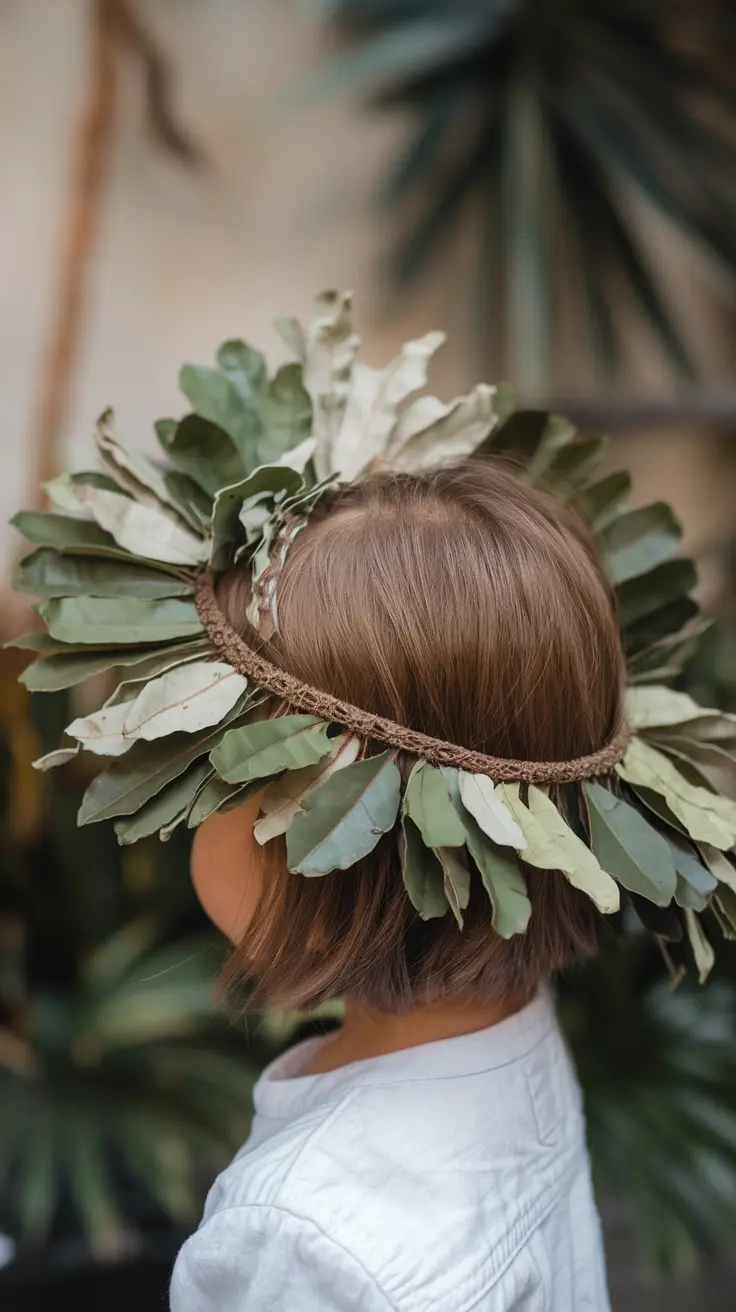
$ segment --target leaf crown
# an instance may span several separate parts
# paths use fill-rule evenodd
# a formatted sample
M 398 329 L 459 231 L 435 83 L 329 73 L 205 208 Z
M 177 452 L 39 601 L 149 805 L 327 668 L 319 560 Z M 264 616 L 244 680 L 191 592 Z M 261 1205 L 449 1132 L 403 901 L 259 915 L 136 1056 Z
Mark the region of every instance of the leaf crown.
M 396 836 L 407 895 L 424 920 L 452 913 L 461 928 L 474 879 L 483 887 L 495 931 L 505 938 L 524 931 L 531 913 L 523 865 L 559 870 L 605 914 L 631 908 L 661 943 L 688 941 L 702 980 L 714 961 L 703 918 L 736 938 L 736 718 L 704 707 L 669 687 L 700 639 L 693 563 L 677 555 L 682 531 L 666 503 L 628 510 L 629 477 L 624 471 L 597 478 L 605 442 L 580 438 L 568 422 L 539 410 L 518 409 L 508 387 L 482 384 L 447 404 L 423 393 L 430 359 L 445 338 L 437 332 L 409 342 L 383 370 L 361 362 L 349 293 L 328 292 L 319 297 L 311 324 L 281 318 L 276 325 L 296 359 L 270 376 L 263 355 L 241 341 L 227 341 L 218 350 L 216 367 L 184 366 L 179 380 L 192 412 L 155 424 L 164 462 L 127 449 L 115 435 L 112 412 L 102 415 L 95 434 L 100 469 L 63 475 L 45 486 L 54 511 L 22 511 L 12 521 L 34 548 L 18 565 L 13 586 L 36 597 L 46 631 L 15 640 L 36 657 L 20 677 L 35 692 L 71 688 L 92 675 L 115 671 L 120 681 L 101 709 L 75 719 L 65 731 L 71 743 L 35 762 L 39 770 L 61 765 L 83 750 L 112 759 L 83 795 L 79 824 L 112 818 L 121 844 L 158 832 L 162 839 L 263 791 L 255 835 L 261 844 L 285 833 L 288 869 L 312 877 L 346 869 L 371 851 L 389 830 Z M 618 740 L 602 775 L 599 760 L 572 784 L 538 777 L 415 753 L 410 769 L 399 769 L 397 746 L 374 753 L 376 735 L 351 730 L 350 722 L 300 710 L 264 720 L 253 715 L 268 696 L 268 679 L 226 658 L 203 603 L 203 579 L 242 559 L 253 571 L 252 619 L 265 636 L 278 625 L 277 578 L 289 545 L 325 493 L 376 468 L 417 471 L 470 456 L 513 455 L 523 461 L 524 477 L 572 501 L 591 527 L 617 597 L 629 682 L 626 700 L 628 740 Z

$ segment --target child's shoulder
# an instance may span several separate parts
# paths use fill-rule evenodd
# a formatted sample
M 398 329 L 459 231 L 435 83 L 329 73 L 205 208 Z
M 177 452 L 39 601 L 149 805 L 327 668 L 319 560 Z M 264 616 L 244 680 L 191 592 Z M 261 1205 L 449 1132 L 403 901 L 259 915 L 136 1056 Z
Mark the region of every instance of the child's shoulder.
M 514 1280 L 536 1280 L 541 1259 L 533 1254 L 531 1238 L 547 1217 L 581 1182 L 587 1190 L 587 1163 L 574 1081 L 556 1030 L 515 1059 L 489 1069 L 470 1059 L 439 1066 L 430 1078 L 419 1053 L 389 1080 L 349 1079 L 330 1096 L 283 1123 L 257 1117 L 254 1136 L 212 1189 L 205 1220 L 229 1209 L 271 1214 L 275 1225 L 293 1224 L 325 1237 L 372 1276 L 392 1307 L 471 1308 L 514 1267 Z

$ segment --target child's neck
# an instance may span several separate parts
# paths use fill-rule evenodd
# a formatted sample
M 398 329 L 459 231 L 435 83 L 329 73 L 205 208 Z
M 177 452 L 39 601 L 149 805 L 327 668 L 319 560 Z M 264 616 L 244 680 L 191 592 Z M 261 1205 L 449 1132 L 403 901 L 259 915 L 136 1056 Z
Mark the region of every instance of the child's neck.
M 300 1074 L 305 1075 L 325 1074 L 353 1062 L 367 1059 L 439 1040 L 468 1034 L 498 1023 L 519 1010 L 529 999 L 517 997 L 496 1002 L 478 1003 L 456 1001 L 416 1007 L 404 1013 L 384 1013 L 368 1009 L 351 997 L 346 1000 L 345 1017 L 341 1028 L 320 1047 Z

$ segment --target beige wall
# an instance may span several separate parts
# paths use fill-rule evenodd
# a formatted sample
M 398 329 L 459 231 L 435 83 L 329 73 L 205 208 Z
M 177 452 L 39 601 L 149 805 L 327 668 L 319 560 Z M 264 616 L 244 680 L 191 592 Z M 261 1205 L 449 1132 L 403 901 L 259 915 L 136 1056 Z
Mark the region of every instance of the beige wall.
M 126 63 L 105 213 L 90 284 L 87 317 L 66 436 L 67 459 L 87 455 L 94 418 L 106 404 L 116 405 L 121 431 L 134 443 L 148 442 L 152 418 L 182 411 L 175 376 L 182 360 L 206 362 L 224 336 L 241 335 L 280 351 L 269 322 L 277 311 L 307 312 L 312 293 L 325 284 L 355 287 L 367 350 L 380 360 L 409 334 L 440 324 L 453 334 L 433 378 L 442 393 L 472 382 L 478 353 L 470 348 L 471 307 L 463 275 L 473 255 L 468 239 L 406 308 L 386 313 L 380 285 L 380 253 L 389 238 L 371 203 L 375 177 L 403 128 L 343 103 L 264 129 L 255 112 L 270 92 L 317 58 L 317 32 L 296 0 L 147 0 L 144 9 L 177 70 L 177 104 L 181 116 L 206 149 L 211 165 L 194 174 L 161 153 L 145 134 L 137 72 Z M 26 495 L 28 443 L 55 287 L 73 138 L 86 85 L 86 0 L 3 0 L 0 4 L 0 175 L 2 182 L 0 257 L 0 385 L 2 396 L 0 520 L 5 521 Z M 722 514 L 723 480 L 704 469 L 687 434 L 671 445 L 643 448 L 641 494 L 690 495 L 692 532 L 696 539 Z M 683 295 L 693 301 L 695 272 L 676 248 Z M 7 561 L 15 535 L 1 529 L 0 550 Z

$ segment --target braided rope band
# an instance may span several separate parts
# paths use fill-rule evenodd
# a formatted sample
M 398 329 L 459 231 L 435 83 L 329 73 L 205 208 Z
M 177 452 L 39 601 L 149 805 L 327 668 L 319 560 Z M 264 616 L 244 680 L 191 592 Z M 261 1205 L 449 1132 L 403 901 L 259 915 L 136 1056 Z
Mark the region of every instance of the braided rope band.
M 513 760 L 490 756 L 429 736 L 368 712 L 305 684 L 252 650 L 223 614 L 216 597 L 212 575 L 208 571 L 198 578 L 195 600 L 200 620 L 215 649 L 237 672 L 252 679 L 269 693 L 282 698 L 296 709 L 344 727 L 363 739 L 377 741 L 419 757 L 436 766 L 455 766 L 467 772 L 485 774 L 496 782 L 520 782 L 540 784 L 563 784 L 610 774 L 624 755 L 629 738 L 628 729 L 622 724 L 608 744 L 597 752 L 568 761 L 538 762 Z

